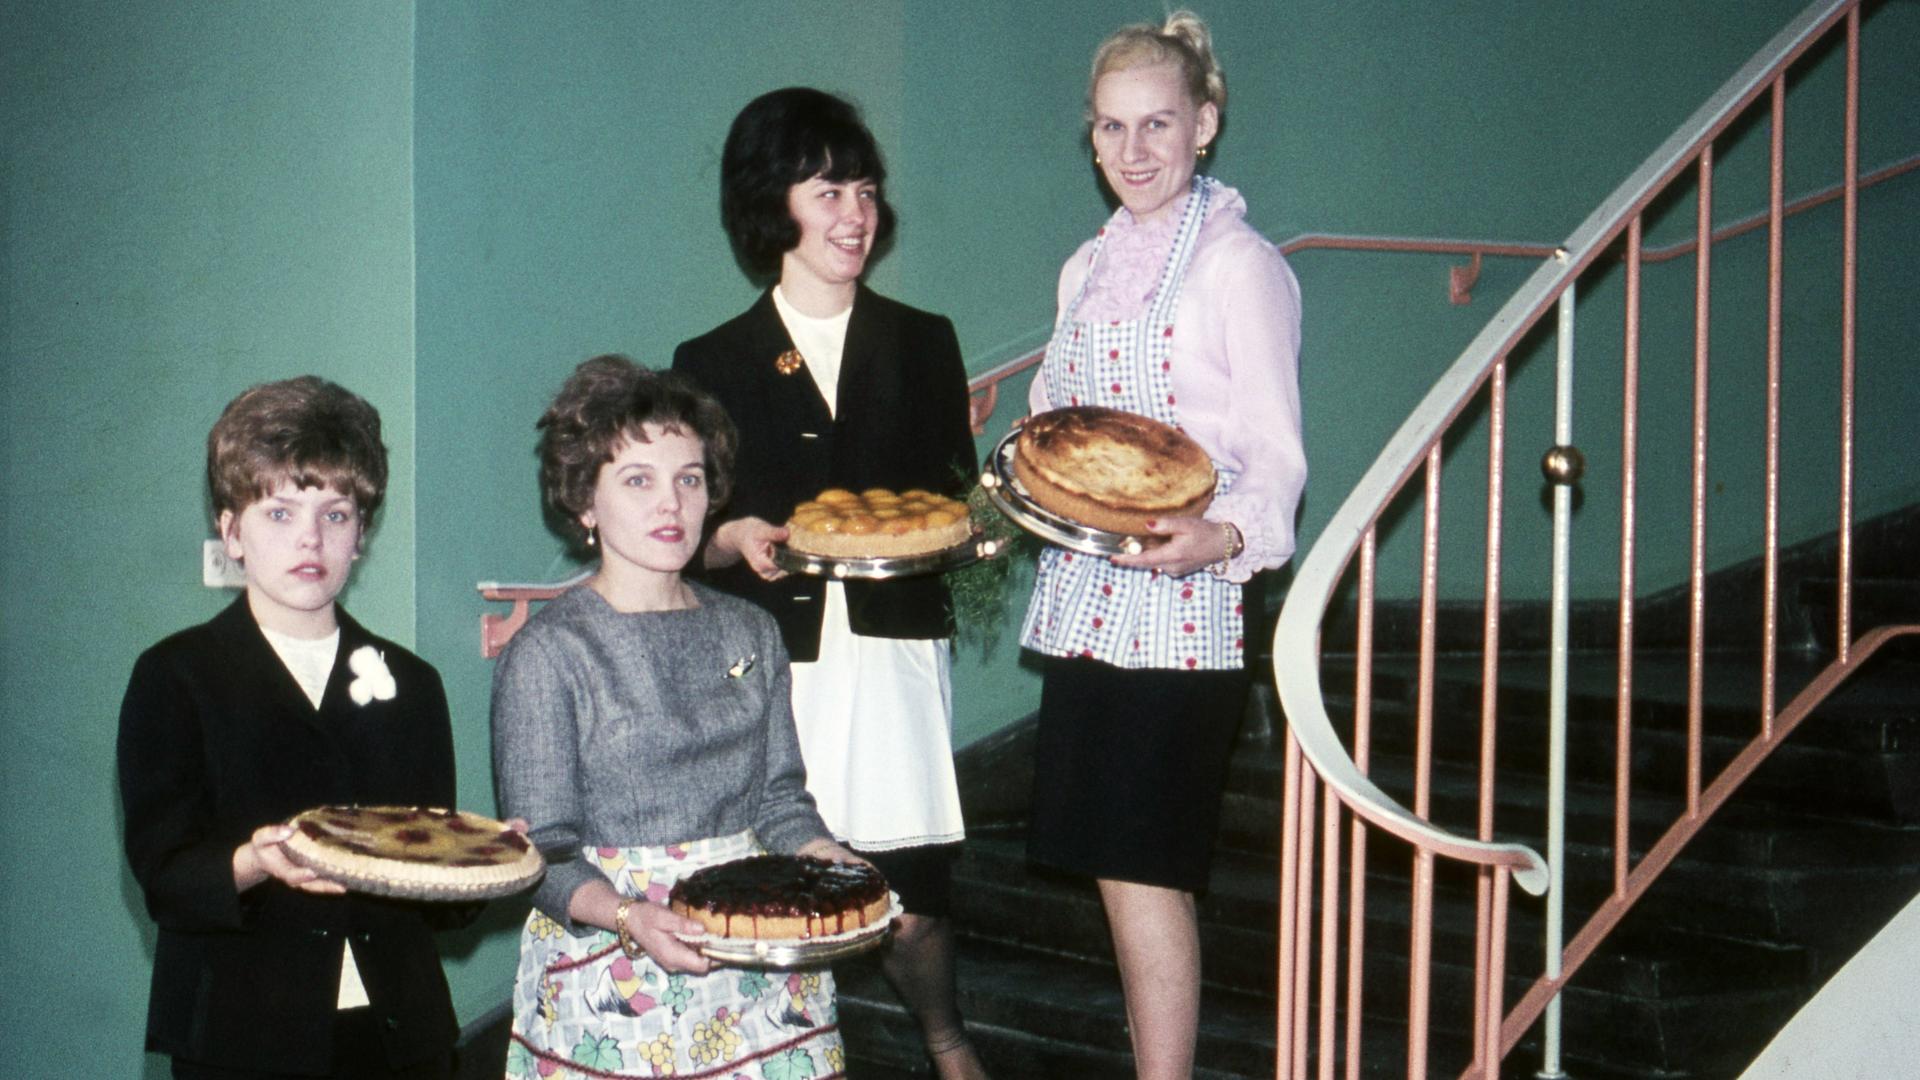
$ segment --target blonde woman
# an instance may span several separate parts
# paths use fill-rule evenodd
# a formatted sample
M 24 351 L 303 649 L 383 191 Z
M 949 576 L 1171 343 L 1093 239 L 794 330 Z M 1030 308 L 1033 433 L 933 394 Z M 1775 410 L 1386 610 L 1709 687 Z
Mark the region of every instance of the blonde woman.
M 1293 520 L 1305 477 L 1297 383 L 1298 285 L 1280 253 L 1245 222 L 1246 204 L 1236 191 L 1199 172 L 1221 128 L 1227 90 L 1204 22 L 1180 11 L 1159 26 L 1129 25 L 1106 38 L 1093 59 L 1088 114 L 1093 159 L 1121 207 L 1066 263 L 1059 278 L 1057 325 L 1029 398 L 1032 413 L 1076 404 L 1121 408 L 1180 426 L 1210 454 L 1221 479 L 1204 517 L 1162 519 L 1151 527 L 1162 540 L 1137 555 L 1100 559 L 1049 548 L 1043 552 L 1022 643 L 1045 658 L 1029 854 L 1034 861 L 1096 878 L 1110 922 L 1139 1077 L 1171 1078 L 1191 1075 L 1199 1005 L 1200 957 L 1195 895 L 1205 889 L 1230 748 L 1250 683 L 1244 660 L 1243 586 L 1255 571 L 1281 566 L 1294 549 Z

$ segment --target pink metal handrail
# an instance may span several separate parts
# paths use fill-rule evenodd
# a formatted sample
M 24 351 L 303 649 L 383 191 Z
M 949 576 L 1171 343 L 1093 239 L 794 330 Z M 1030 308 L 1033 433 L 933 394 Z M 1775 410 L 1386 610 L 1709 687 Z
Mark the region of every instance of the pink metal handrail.
M 1282 926 L 1278 986 L 1297 995 L 1277 1016 L 1276 1075 L 1304 1079 L 1317 1053 L 1320 1076 L 1330 1076 L 1337 1056 L 1351 1078 L 1361 1071 L 1362 969 L 1369 833 L 1381 830 L 1412 848 L 1405 1065 L 1409 1078 L 1428 1074 L 1435 864 L 1462 864 L 1476 879 L 1470 1075 L 1498 1077 L 1501 1061 L 1618 921 L 1729 795 L 1808 714 L 1881 645 L 1920 626 L 1880 627 L 1851 640 L 1852 417 L 1857 203 L 1859 3 L 1855 0 L 1821 0 L 1800 15 L 1736 75 L 1581 225 L 1505 304 L 1398 431 L 1302 560 L 1274 635 L 1273 661 L 1289 725 L 1282 827 Z M 1509 1014 L 1503 1011 L 1508 876 L 1537 893 L 1545 875 L 1537 856 L 1521 846 L 1493 842 L 1492 804 L 1499 637 L 1500 555 L 1506 357 L 1588 269 L 1623 238 L 1626 277 L 1619 618 L 1612 893 L 1564 949 L 1549 943 L 1559 973 L 1538 979 Z M 1692 490 L 1689 538 L 1686 810 L 1638 864 L 1629 849 L 1635 579 L 1634 575 L 1642 264 L 1686 254 L 1695 256 Z M 1709 782 L 1702 761 L 1708 362 L 1713 244 L 1762 226 L 1768 226 L 1767 433 L 1763 690 L 1757 737 Z M 1775 714 L 1779 558 L 1781 231 L 1786 216 L 1836 199 L 1844 204 L 1841 339 L 1839 658 Z M 1438 507 L 1444 439 L 1485 386 L 1490 426 L 1477 825 L 1472 841 L 1429 822 Z M 1420 589 L 1410 811 L 1379 790 L 1367 776 L 1366 760 L 1376 733 L 1372 695 L 1377 529 L 1411 487 L 1415 472 L 1423 476 Z M 1832 190 L 1788 202 L 1780 189 L 1786 70 L 1843 23 L 1847 34 L 1844 179 Z M 1769 209 L 1716 230 L 1712 221 L 1714 142 L 1760 95 L 1772 95 Z M 1327 713 L 1319 666 L 1322 626 L 1357 555 L 1356 698 L 1351 757 Z M 1658 251 L 1643 248 L 1643 214 L 1677 180 L 1691 178 L 1699 192 L 1693 239 Z M 1349 873 L 1344 1046 L 1334 1045 L 1333 1003 L 1339 999 L 1332 864 L 1343 860 Z M 1319 951 L 1299 929 L 1312 912 L 1303 893 L 1316 860 L 1322 867 Z M 1320 974 L 1318 1031 L 1310 1031 L 1299 995 L 1316 964 Z M 1549 455 L 1549 477 L 1558 484 L 1577 480 L 1578 457 Z M 1884 181 L 1920 167 L 1919 154 L 1871 174 Z M 1323 837 L 1317 851 L 1311 822 L 1317 792 Z M 1351 825 L 1346 854 L 1339 850 L 1341 816 Z M 1560 337 L 1572 339 L 1569 314 Z

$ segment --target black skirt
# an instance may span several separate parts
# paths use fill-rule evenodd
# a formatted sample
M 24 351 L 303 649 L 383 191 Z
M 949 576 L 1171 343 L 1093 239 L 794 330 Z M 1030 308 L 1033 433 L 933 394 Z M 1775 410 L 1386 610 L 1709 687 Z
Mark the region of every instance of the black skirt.
M 1251 677 L 1244 671 L 1126 670 L 1087 658 L 1046 658 L 1039 715 L 1028 854 L 1033 862 L 1084 875 L 1198 892 L 1205 891 L 1233 739 L 1245 707 Z
M 950 916 L 952 904 L 952 869 L 963 845 L 956 843 L 920 845 L 882 851 L 852 848 L 858 854 L 872 863 L 886 879 L 890 888 L 899 895 L 904 913 L 934 918 Z

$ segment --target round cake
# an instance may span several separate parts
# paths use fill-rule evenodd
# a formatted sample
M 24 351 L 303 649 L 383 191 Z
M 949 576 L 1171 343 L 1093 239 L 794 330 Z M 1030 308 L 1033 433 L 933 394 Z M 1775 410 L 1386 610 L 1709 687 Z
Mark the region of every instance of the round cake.
M 291 860 L 358 891 L 422 899 L 477 899 L 514 893 L 536 881 L 544 871 L 544 860 L 524 836 L 499 821 L 458 810 L 397 806 L 325 806 L 303 812 L 289 821 L 295 830 L 284 846 Z
M 1085 526 L 1130 535 L 1146 535 L 1148 521 L 1162 518 L 1199 516 L 1211 502 L 1216 479 L 1212 463 L 1204 449 L 1178 429 L 1141 415 L 1103 407 L 1079 406 L 1046 411 L 1028 419 L 1017 438 L 1012 469 L 1032 499 L 1042 507 Z
M 966 504 L 919 488 L 898 493 L 882 488 L 871 488 L 859 493 L 834 488 L 796 506 L 788 523 L 790 550 L 808 554 L 844 558 L 902 557 L 941 551 L 966 542 L 973 534 Z
M 890 893 L 882 874 L 865 863 L 839 863 L 798 855 L 760 855 L 704 868 L 678 881 L 669 892 L 669 907 L 676 913 L 700 922 L 710 934 L 721 937 L 775 940 L 805 939 L 857 930 L 880 921 L 891 909 Z

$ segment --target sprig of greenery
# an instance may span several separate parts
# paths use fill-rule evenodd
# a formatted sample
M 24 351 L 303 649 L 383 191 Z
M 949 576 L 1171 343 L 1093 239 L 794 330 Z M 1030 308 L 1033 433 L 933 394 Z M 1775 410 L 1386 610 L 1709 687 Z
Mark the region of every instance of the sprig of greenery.
M 975 482 L 966 499 L 971 522 L 997 549 L 993 556 L 946 573 L 945 579 L 952 596 L 959 642 L 978 646 L 983 653 L 991 652 L 1000 638 L 1009 604 L 1020 597 L 1009 596 L 1016 568 L 1033 562 L 1042 546 L 1038 538 L 1014 525 L 991 502 L 984 487 Z

